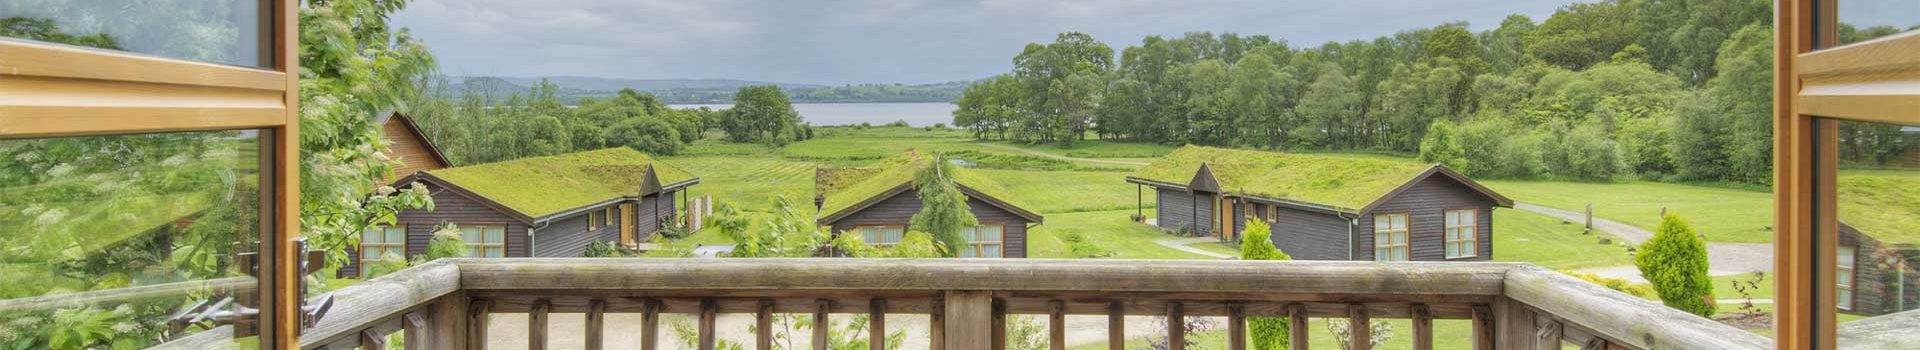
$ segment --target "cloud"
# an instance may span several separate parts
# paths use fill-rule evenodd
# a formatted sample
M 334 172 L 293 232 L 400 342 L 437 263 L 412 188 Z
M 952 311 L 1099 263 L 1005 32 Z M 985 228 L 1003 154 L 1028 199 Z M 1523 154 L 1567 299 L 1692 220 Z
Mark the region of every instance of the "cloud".
M 1509 14 L 1518 13 L 1542 20 L 1565 2 L 1529 0 L 1463 0 L 1445 1 L 1377 0 L 1306 1 L 1213 0 L 1209 1 L 1100 0 L 1029 1 L 1025 0 L 700 0 L 418 0 L 396 16 L 395 22 L 412 30 L 434 50 L 447 74 L 528 76 L 563 75 L 640 78 L 727 78 L 826 84 L 881 82 L 919 83 L 981 78 L 1011 69 L 1010 59 L 1027 43 L 1049 41 L 1060 32 L 1085 31 L 1117 49 L 1133 44 L 1146 35 L 1176 36 L 1189 30 L 1270 35 L 1300 46 L 1373 37 L 1455 21 L 1470 21 L 1476 30 L 1487 29 Z

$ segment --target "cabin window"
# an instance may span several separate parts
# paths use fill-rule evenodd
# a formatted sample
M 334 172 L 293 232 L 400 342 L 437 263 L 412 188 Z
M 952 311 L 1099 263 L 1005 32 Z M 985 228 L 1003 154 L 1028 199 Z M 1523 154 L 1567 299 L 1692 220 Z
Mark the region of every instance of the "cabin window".
M 612 226 L 616 224 L 618 217 L 615 213 L 615 207 L 610 206 L 605 209 L 604 217 L 605 219 L 604 225 L 608 226 Z
M 459 227 L 464 242 L 469 248 L 468 257 L 483 257 L 492 258 L 505 257 L 505 225 L 463 225 Z
M 1376 214 L 1374 221 L 1374 256 L 1376 261 L 1409 261 L 1408 244 L 1408 215 L 1404 213 L 1398 214 Z
M 1004 257 L 1004 225 L 996 224 L 991 224 L 967 228 L 962 231 L 962 237 L 968 239 L 969 246 L 958 249 L 958 257 Z
M 1445 253 L 1447 259 L 1471 257 L 1477 256 L 1477 209 L 1467 209 L 1463 210 L 1450 210 L 1445 212 Z
M 360 250 L 360 260 L 363 267 L 373 263 L 378 263 L 389 255 L 401 259 L 405 259 L 405 225 L 395 225 L 393 226 L 379 226 L 371 227 L 362 232 Z
M 854 231 L 860 234 L 863 242 L 871 246 L 886 246 L 900 243 L 903 239 L 905 230 L 903 226 L 862 226 L 854 228 Z
M 1269 205 L 1265 206 L 1267 215 L 1265 219 L 1269 224 L 1277 222 L 1278 211 L 1277 206 Z
M 596 212 L 591 212 L 591 210 L 588 214 L 588 230 L 596 230 L 599 228 L 601 220 Z
M 1856 256 L 1856 247 L 1842 246 L 1836 248 L 1836 295 L 1836 308 L 1843 310 L 1853 310 L 1855 266 Z

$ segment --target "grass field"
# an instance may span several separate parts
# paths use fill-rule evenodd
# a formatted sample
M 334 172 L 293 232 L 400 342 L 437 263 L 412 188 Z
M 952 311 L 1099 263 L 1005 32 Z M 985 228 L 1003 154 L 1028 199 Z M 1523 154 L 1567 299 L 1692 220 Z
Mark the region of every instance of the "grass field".
M 1632 265 L 1632 261 L 1625 248 L 1614 244 L 1603 245 L 1598 243 L 1599 236 L 1581 233 L 1582 225 L 1534 213 L 1513 209 L 1499 208 L 1494 211 L 1493 257 L 1494 261 L 1527 262 L 1553 269 L 1577 269 Z
M 1068 248 L 1063 238 L 1070 232 L 1079 232 L 1092 242 L 1096 242 L 1113 254 L 1110 258 L 1133 259 L 1211 259 L 1205 256 L 1168 248 L 1158 244 L 1156 240 L 1172 238 L 1156 229 L 1130 220 L 1131 210 L 1052 214 L 1046 216 L 1046 223 L 1029 230 L 1028 245 L 1030 258 L 1073 258 L 1067 254 Z
M 1680 215 L 1711 242 L 1772 242 L 1772 196 L 1769 192 L 1639 181 L 1620 183 L 1578 183 L 1574 182 L 1489 180 L 1481 182 L 1496 191 L 1517 201 L 1570 210 L 1579 210 L 1589 203 L 1594 205 L 1595 216 L 1621 222 L 1650 230 L 1658 225 L 1660 212 L 1663 207 L 1671 214 Z

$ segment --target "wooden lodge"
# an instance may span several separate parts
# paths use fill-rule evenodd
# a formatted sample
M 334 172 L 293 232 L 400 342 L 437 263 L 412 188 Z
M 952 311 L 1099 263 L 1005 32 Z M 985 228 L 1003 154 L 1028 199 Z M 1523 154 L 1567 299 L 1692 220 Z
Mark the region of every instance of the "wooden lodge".
M 817 224 L 830 227 L 835 234 L 854 233 L 863 235 L 863 241 L 871 245 L 882 246 L 899 242 L 907 231 L 910 218 L 921 210 L 922 205 L 913 184 L 914 176 L 934 160 L 911 150 L 903 154 L 879 161 L 872 166 L 857 168 L 822 168 L 815 171 L 815 202 L 819 215 Z M 1009 201 L 1004 189 L 986 177 L 959 166 L 953 166 L 952 178 L 961 192 L 967 196 L 967 206 L 981 224 L 962 233 L 973 243 L 971 248 L 960 250 L 960 257 L 991 257 L 1024 258 L 1028 255 L 1026 240 L 1029 227 L 1043 222 L 1042 216 Z
M 1392 161 L 1185 146 L 1126 178 L 1144 189 L 1151 186 L 1156 195 L 1156 225 L 1164 230 L 1236 241 L 1246 226 L 1246 220 L 1263 220 L 1271 225 L 1274 245 L 1297 260 L 1438 261 L 1489 261 L 1492 255 L 1493 207 L 1512 207 L 1511 200 L 1442 165 L 1419 165 Z
M 1839 245 L 1836 250 L 1836 309 L 1842 312 L 1864 315 L 1881 315 L 1911 310 L 1920 310 L 1920 280 L 1916 266 L 1920 266 L 1920 247 L 1909 243 L 1885 242 L 1845 222 L 1839 222 Z
M 400 166 L 393 169 L 395 179 L 406 177 L 420 171 L 444 169 L 452 166 L 452 162 L 438 149 L 411 118 L 397 111 L 380 112 L 375 122 L 381 127 L 383 141 L 388 144 L 387 156 L 400 162 Z
M 591 242 L 611 242 L 634 247 L 665 227 L 679 225 L 677 212 L 685 189 L 700 182 L 697 177 L 628 147 L 610 149 L 417 172 L 394 181 L 396 187 L 420 185 L 430 192 L 435 204 L 432 209 L 411 209 L 400 212 L 395 225 L 373 227 L 363 234 L 354 263 L 340 270 L 343 276 L 358 276 L 363 265 L 391 256 L 409 257 L 424 254 L 435 229 L 447 225 L 457 226 L 472 257 L 579 257 Z

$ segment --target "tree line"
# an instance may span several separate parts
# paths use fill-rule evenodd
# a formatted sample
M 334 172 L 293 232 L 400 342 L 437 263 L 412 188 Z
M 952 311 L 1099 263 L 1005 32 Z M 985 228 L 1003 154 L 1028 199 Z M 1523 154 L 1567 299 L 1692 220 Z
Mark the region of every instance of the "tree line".
M 1663 180 L 1768 183 L 1771 169 L 1771 55 L 1770 4 L 1763 0 L 1617 0 L 1567 5 L 1541 23 L 1523 15 L 1509 15 L 1495 28 L 1475 33 L 1459 21 L 1375 38 L 1302 47 L 1268 36 L 1192 32 L 1176 38 L 1149 36 L 1118 51 L 1084 33 L 1062 33 L 1051 43 L 1032 43 L 1013 58 L 1013 71 L 971 84 L 955 103 L 954 124 L 983 139 L 1070 144 L 1091 137 L 1111 140 L 1301 151 L 1328 150 L 1419 154 L 1423 160 L 1443 163 L 1477 177 L 1539 177 L 1608 180 L 1629 176 Z M 1898 150 L 1898 134 L 1889 127 L 1857 126 L 1842 132 L 1851 161 L 1880 162 Z M 1842 25 L 1843 42 L 1898 32 L 1894 27 L 1855 28 Z

